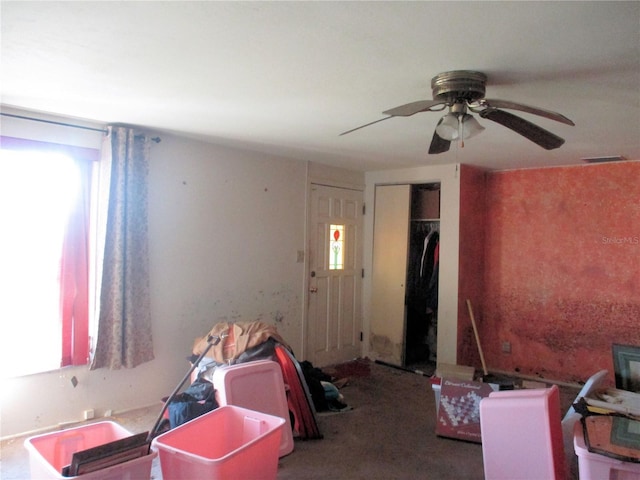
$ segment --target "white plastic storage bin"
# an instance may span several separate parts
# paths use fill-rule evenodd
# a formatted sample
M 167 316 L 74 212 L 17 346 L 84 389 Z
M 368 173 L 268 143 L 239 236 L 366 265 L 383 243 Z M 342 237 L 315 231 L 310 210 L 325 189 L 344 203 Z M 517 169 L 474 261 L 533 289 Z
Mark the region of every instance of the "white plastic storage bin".
M 232 405 L 280 417 L 285 420 L 285 426 L 282 430 L 281 443 L 279 453 L 280 457 L 290 454 L 294 448 L 294 443 L 284 382 L 280 365 L 272 360 L 259 360 L 230 366 L 217 367 L 213 375 L 213 383 L 220 406 Z
M 115 422 L 105 421 L 31 437 L 25 440 L 24 444 L 29 453 L 31 478 L 40 480 L 49 479 L 66 479 L 73 478 L 85 480 L 131 480 L 150 479 L 152 462 L 158 453 L 153 451 L 148 455 L 93 472 L 74 477 L 64 477 L 61 472 L 64 467 L 70 464 L 74 453 L 128 437 L 133 434 Z
M 589 451 L 585 443 L 582 423 L 579 421 L 575 423 L 573 436 L 575 452 L 578 457 L 579 476 L 581 480 L 640 480 L 640 463 L 626 462 L 595 453 Z
M 219 480 L 239 479 L 248 480 L 276 480 L 282 427 L 286 423 L 282 418 L 234 406 L 223 406 L 186 423 L 155 438 L 151 446 L 158 449 L 163 480 L 183 479 L 188 480 L 200 479 Z

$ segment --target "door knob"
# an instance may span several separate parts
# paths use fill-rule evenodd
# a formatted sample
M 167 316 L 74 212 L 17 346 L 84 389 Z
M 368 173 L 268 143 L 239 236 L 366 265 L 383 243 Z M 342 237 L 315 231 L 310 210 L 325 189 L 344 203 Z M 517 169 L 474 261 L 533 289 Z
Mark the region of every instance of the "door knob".
M 318 289 L 317 287 L 310 287 L 309 290 L 312 293 L 317 293 Z

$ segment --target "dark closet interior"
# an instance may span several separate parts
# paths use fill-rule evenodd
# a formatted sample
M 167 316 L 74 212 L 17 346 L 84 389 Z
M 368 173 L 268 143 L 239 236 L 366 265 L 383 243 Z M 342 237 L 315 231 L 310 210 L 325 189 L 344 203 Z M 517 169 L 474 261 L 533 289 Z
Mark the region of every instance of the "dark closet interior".
M 409 234 L 409 245 L 407 265 L 405 332 L 405 345 L 404 366 L 410 368 L 421 368 L 425 365 L 435 365 L 437 358 L 437 326 L 438 304 L 439 256 L 440 224 L 440 183 L 411 185 L 411 200 Z

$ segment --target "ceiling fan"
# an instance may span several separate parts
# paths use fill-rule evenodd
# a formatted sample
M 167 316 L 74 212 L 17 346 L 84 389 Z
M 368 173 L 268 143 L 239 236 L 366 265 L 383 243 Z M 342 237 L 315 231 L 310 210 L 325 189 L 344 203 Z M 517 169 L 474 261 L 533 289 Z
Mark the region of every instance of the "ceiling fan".
M 498 123 L 521 135 L 545 149 L 550 150 L 560 147 L 566 140 L 522 118 L 500 109 L 508 109 L 520 111 L 540 116 L 573 126 L 574 122 L 563 115 L 555 112 L 510 101 L 484 98 L 487 75 L 481 72 L 465 70 L 443 72 L 432 78 L 431 83 L 433 100 L 425 100 L 413 102 L 384 111 L 385 117 L 339 134 L 344 135 L 393 117 L 407 117 L 421 112 L 450 110 L 438 121 L 429 149 L 429 154 L 436 154 L 448 151 L 452 141 L 460 141 L 464 147 L 464 139 L 473 137 L 485 129 L 469 112 L 476 113 L 481 117 Z

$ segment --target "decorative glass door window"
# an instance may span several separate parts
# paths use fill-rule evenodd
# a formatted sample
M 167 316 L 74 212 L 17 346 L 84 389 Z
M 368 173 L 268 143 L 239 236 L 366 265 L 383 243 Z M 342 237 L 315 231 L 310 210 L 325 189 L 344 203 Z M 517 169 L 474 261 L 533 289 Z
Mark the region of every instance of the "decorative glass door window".
M 330 227 L 329 252 L 329 270 L 340 270 L 344 269 L 344 225 L 336 225 L 332 224 Z

